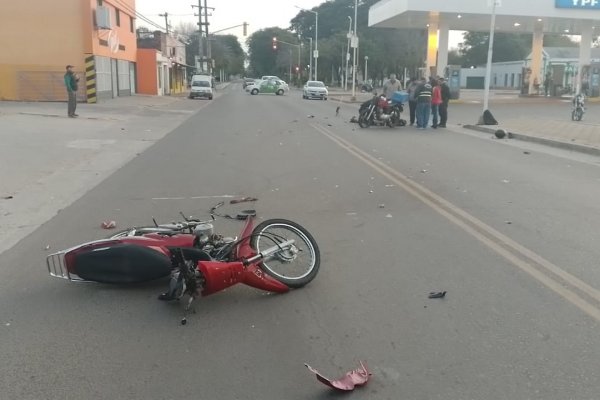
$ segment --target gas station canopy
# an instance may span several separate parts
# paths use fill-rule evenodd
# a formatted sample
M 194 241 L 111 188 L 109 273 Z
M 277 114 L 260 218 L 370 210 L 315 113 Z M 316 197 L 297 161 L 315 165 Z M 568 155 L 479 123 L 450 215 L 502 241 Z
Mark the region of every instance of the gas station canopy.
M 532 33 L 532 51 L 531 66 L 528 79 L 529 93 L 533 93 L 534 81 L 541 82 L 543 36 L 547 33 L 575 35 L 581 35 L 579 51 L 578 91 L 582 80 L 587 78 L 583 72 L 583 67 L 590 64 L 591 45 L 594 38 L 600 34 L 600 0 L 407 0 L 382 0 L 369 8 L 369 27 L 379 28 L 412 29 L 423 29 L 428 31 L 426 73 L 431 76 L 442 75 L 447 68 L 448 56 L 448 31 L 453 30 L 483 32 L 491 32 L 491 16 L 495 15 L 494 30 L 499 32 Z M 597 73 L 600 77 L 600 66 Z
M 426 29 L 431 22 L 443 20 L 448 23 L 450 30 L 489 32 L 492 9 L 492 0 L 454 0 L 450 1 L 430 0 L 382 0 L 371 7 L 369 13 L 369 26 L 383 28 L 417 28 Z M 600 33 L 600 0 L 496 0 L 496 31 L 520 33 L 532 33 L 536 23 L 540 23 L 544 33 L 553 33 L 575 35 L 581 35 L 583 25 L 592 21 L 598 25 L 594 31 Z

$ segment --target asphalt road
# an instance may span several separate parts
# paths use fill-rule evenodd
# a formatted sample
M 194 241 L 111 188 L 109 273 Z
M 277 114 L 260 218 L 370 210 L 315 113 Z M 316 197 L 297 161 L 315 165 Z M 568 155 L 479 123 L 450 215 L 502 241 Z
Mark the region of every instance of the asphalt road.
M 327 101 L 302 101 L 299 93 L 283 96 L 245 94 L 237 84 L 225 93 L 0 257 L 0 399 L 183 399 L 323 399 L 338 398 L 303 366 L 304 362 L 335 378 L 365 359 L 372 370 L 372 380 L 351 398 L 397 399 L 598 399 L 600 283 L 597 261 L 600 257 L 600 171 L 596 158 L 581 158 L 536 146 L 495 141 L 488 137 L 451 129 L 422 132 L 412 128 L 361 128 L 347 122 L 358 107 Z M 283 295 L 271 295 L 241 286 L 199 301 L 186 326 L 180 326 L 181 307 L 156 301 L 166 282 L 126 287 L 71 283 L 47 277 L 45 270 L 46 245 L 55 250 L 106 235 L 98 223 L 110 217 L 123 226 L 176 219 L 178 211 L 199 216 L 225 194 L 259 197 L 255 206 L 261 219 L 282 217 L 299 222 L 316 237 L 322 252 L 321 273 L 308 287 Z M 217 231 L 234 236 L 242 226 L 234 221 L 217 220 Z M 445 299 L 428 299 L 429 291 L 447 290 Z

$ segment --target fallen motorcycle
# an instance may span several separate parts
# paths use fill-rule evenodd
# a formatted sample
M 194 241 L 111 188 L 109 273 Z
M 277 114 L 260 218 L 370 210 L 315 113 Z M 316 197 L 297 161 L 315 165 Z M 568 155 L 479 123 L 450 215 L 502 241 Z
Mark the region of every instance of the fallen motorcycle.
M 214 206 L 211 210 L 211 220 L 205 221 L 188 218 L 176 223 L 129 229 L 112 235 L 108 238 L 85 243 L 47 256 L 46 263 L 51 276 L 73 281 L 83 281 L 113 284 L 126 284 L 144 282 L 167 277 L 171 277 L 168 290 L 159 296 L 160 301 L 178 300 L 185 296 L 190 296 L 184 310 L 189 310 L 192 303 L 197 297 L 213 294 L 239 283 L 267 291 L 281 293 L 304 286 L 314 279 L 320 269 L 320 251 L 312 235 L 298 223 L 284 219 L 268 219 L 255 226 L 253 210 L 248 210 L 229 218 L 244 219 L 245 223 L 238 238 L 225 237 L 214 232 Z
M 357 122 L 361 128 L 367 128 L 371 126 L 387 126 L 391 128 L 398 126 L 406 126 L 406 121 L 401 118 L 401 113 L 403 110 L 402 102 L 399 97 L 395 96 L 388 100 L 384 95 L 375 95 L 372 99 L 362 103 L 359 109 L 359 116 Z

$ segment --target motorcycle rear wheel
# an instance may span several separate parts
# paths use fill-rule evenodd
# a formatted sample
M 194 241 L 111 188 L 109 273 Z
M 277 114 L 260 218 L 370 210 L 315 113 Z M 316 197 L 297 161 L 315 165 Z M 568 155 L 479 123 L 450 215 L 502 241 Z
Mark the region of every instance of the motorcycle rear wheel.
M 263 271 L 279 281 L 292 288 L 300 288 L 312 281 L 318 273 L 320 266 L 320 252 L 316 241 L 307 230 L 295 222 L 283 219 L 269 219 L 256 226 L 251 235 L 250 245 L 255 251 L 260 252 L 268 248 L 293 238 L 294 242 L 291 248 L 283 249 L 261 262 L 260 267 Z

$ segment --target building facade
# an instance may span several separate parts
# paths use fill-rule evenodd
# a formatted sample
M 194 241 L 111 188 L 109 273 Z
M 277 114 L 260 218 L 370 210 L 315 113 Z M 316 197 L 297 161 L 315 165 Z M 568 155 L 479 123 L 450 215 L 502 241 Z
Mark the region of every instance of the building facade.
M 3 41 L 3 48 L 0 54 L 0 100 L 41 101 L 64 101 L 67 97 L 63 79 L 66 65 L 71 64 L 79 78 L 78 101 L 95 102 L 99 99 L 130 95 L 136 92 L 135 81 L 136 67 L 135 0 L 62 0 L 55 2 L 35 0 L 26 2 L 10 1 L 3 2 L 0 18 L 0 37 L 13 39 Z M 26 28 L 27 34 L 17 34 Z
M 175 37 L 171 35 L 158 31 L 150 32 L 141 30 L 137 32 L 138 60 L 139 73 L 137 78 L 140 89 L 140 93 L 154 95 L 163 95 L 184 93 L 187 89 L 186 57 L 185 44 Z

